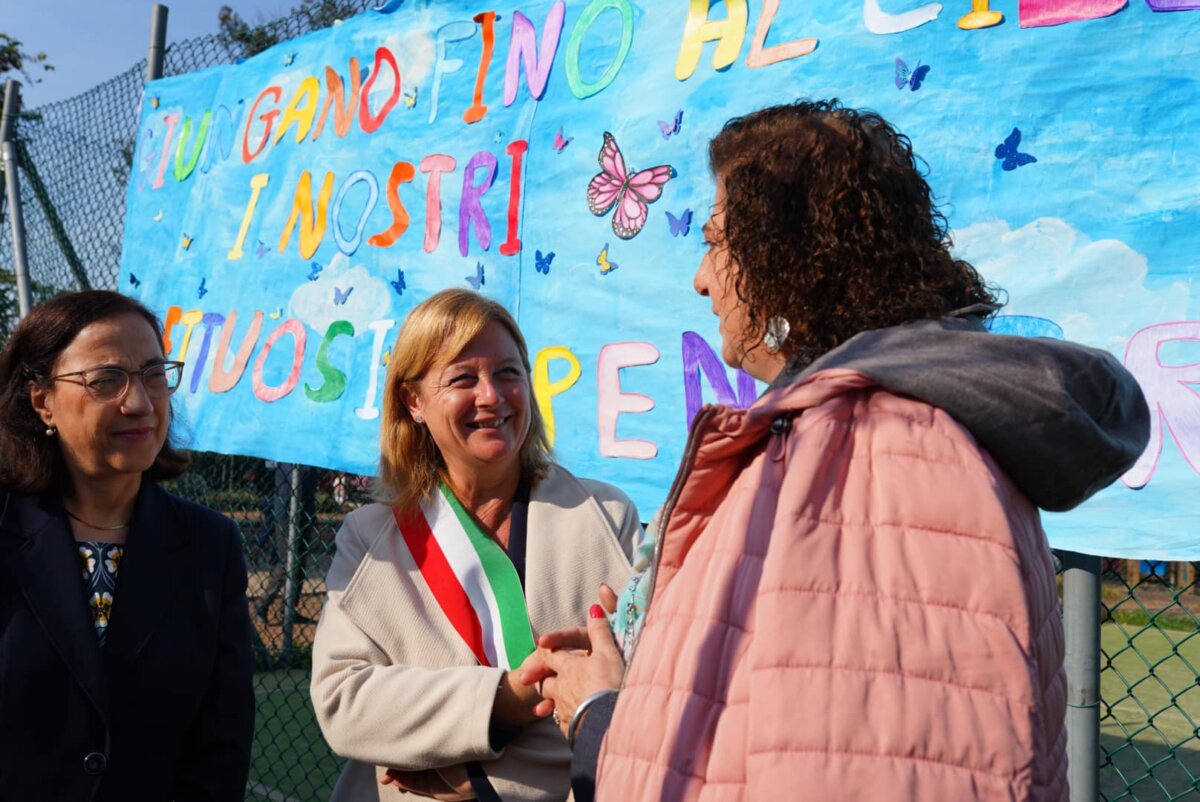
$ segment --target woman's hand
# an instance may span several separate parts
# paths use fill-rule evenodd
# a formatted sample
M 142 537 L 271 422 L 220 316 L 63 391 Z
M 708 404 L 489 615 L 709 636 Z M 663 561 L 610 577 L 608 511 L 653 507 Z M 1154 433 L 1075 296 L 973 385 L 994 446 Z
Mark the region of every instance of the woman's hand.
M 433 769 L 411 771 L 391 768 L 387 770 L 384 778 L 380 781 L 382 785 L 394 785 L 397 790 L 431 798 L 443 802 L 460 802 L 476 799 L 464 766 L 454 765 Z
M 521 681 L 529 685 L 539 685 L 544 700 L 534 706 L 533 711 L 537 716 L 544 717 L 553 713 L 564 734 L 579 703 L 588 696 L 599 691 L 619 687 L 624 673 L 624 663 L 614 640 L 603 608 L 597 604 L 590 609 L 587 628 L 550 633 L 537 639 L 539 648 L 519 668 Z
M 519 668 L 505 672 L 497 690 L 492 714 L 505 723 L 524 726 L 549 714 L 549 712 L 539 715 L 535 712 L 536 706 L 544 701 L 537 688 L 531 686 L 520 680 Z

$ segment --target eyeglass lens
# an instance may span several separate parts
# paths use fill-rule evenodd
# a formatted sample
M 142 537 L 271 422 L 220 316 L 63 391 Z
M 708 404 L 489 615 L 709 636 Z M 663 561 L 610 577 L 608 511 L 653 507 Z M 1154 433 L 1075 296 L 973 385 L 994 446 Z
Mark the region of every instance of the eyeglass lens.
M 123 394 L 127 388 L 131 375 L 141 374 L 143 384 L 148 394 L 154 397 L 162 397 L 173 391 L 178 385 L 181 374 L 181 366 L 176 364 L 170 365 L 152 365 L 140 371 L 128 372 L 119 368 L 103 368 L 87 371 L 84 376 L 85 386 L 98 399 L 111 399 Z

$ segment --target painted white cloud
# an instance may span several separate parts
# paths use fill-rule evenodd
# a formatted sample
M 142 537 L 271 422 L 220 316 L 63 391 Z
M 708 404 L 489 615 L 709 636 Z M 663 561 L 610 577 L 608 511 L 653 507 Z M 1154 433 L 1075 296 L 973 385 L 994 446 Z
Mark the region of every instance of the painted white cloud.
M 394 53 L 401 71 L 402 81 L 406 89 L 423 84 L 429 76 L 433 67 L 435 54 L 435 44 L 432 38 L 422 30 L 411 29 L 403 33 L 393 34 L 387 37 L 383 44 Z
M 1165 321 L 1185 319 L 1190 294 L 1186 282 L 1176 282 L 1153 290 L 1146 288 L 1147 258 L 1119 239 L 1092 240 L 1063 219 L 1043 217 L 1013 231 L 1005 220 L 982 221 L 951 232 L 955 254 L 973 264 L 986 280 L 1002 287 L 1009 294 L 1004 313 L 1046 318 L 1059 323 L 1068 339 L 1103 348 L 1122 358 L 1128 337 L 1143 327 Z
M 363 333 L 371 322 L 389 317 L 391 309 L 391 292 L 385 281 L 372 276 L 362 265 L 350 266 L 348 257 L 339 253 L 324 267 L 315 280 L 303 282 L 293 293 L 289 301 L 288 314 L 301 320 L 318 334 L 323 336 L 331 323 L 337 320 L 348 320 L 354 327 L 356 335 Z M 345 298 L 344 303 L 337 304 L 334 298 Z

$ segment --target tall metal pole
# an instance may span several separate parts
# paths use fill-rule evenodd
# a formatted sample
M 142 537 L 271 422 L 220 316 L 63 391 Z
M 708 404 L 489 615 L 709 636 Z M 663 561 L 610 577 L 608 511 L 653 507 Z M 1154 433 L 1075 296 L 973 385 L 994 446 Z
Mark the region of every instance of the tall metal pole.
M 282 617 L 282 656 L 285 667 L 291 667 L 296 612 L 295 608 L 299 593 L 298 581 L 300 537 L 301 528 L 300 515 L 302 471 L 298 464 L 292 464 L 290 472 L 290 499 L 288 519 L 287 551 L 285 565 L 284 603 Z
M 146 81 L 162 78 L 167 29 L 168 7 L 157 3 L 152 6 L 151 34 L 147 60 Z
M 16 278 L 19 312 L 21 319 L 28 313 L 32 305 L 23 216 L 21 204 L 17 154 L 15 146 L 15 126 L 20 107 L 20 84 L 11 78 L 6 81 L 2 113 L 0 117 L 0 159 L 3 165 L 7 202 L 12 231 L 14 270 Z
M 1063 577 L 1063 616 L 1066 646 L 1068 782 L 1071 802 L 1093 802 L 1098 799 L 1100 692 L 1100 557 L 1062 551 Z

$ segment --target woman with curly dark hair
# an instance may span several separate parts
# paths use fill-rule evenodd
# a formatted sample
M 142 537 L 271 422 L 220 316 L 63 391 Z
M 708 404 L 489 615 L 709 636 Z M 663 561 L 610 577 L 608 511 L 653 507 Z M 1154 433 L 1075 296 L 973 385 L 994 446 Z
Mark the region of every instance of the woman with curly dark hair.
M 1067 510 L 1116 479 L 1139 455 L 1148 440 L 1148 410 L 1135 381 L 1110 354 L 1068 343 L 988 334 L 984 322 L 996 308 L 994 295 L 970 265 L 950 255 L 945 218 L 936 209 L 908 140 L 879 115 L 829 101 L 772 107 L 729 122 L 709 147 L 717 194 L 704 234 L 709 247 L 693 281 L 719 318 L 723 359 L 771 385 L 746 411 L 707 406 L 694 421 L 680 470 L 662 511 L 653 565 L 637 588 L 650 602 L 626 669 L 599 604 L 591 609 L 588 630 L 547 634 L 525 666 L 524 680 L 542 683 L 541 715 L 554 710 L 575 749 L 576 800 L 591 799 L 601 738 L 596 796 L 614 800 L 689 799 L 1054 800 L 1066 798 L 1063 647 L 1053 563 L 1037 510 Z M 641 604 L 636 592 L 619 605 L 622 622 Z

